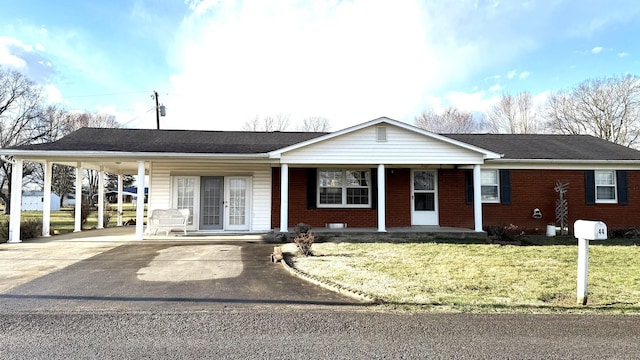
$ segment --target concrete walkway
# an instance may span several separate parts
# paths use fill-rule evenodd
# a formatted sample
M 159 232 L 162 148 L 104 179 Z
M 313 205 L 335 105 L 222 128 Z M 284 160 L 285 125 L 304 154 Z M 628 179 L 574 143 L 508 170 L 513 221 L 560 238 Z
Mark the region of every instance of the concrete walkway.
M 30 240 L 17 244 L 0 244 L 0 302 L 3 311 L 73 310 L 91 309 L 182 310 L 207 309 L 218 306 L 259 306 L 266 305 L 299 306 L 346 306 L 363 305 L 358 301 L 327 290 L 290 275 L 281 265 L 269 262 L 273 246 L 259 241 L 237 239 L 228 242 L 203 238 L 132 240 L 133 229 L 113 228 Z

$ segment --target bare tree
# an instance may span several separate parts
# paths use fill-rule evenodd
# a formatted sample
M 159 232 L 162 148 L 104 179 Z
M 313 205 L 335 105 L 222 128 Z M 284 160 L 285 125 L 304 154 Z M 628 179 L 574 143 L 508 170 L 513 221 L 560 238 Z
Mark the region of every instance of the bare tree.
M 330 123 L 328 119 L 323 117 L 310 117 L 303 119 L 302 124 L 300 127 L 300 131 L 313 132 L 328 132 L 331 127 Z
M 32 81 L 17 71 L 0 69 L 0 148 L 7 148 L 41 141 L 47 135 L 43 132 L 42 119 L 42 105 L 43 99 L 40 88 Z M 0 162 L 0 199 L 5 203 L 5 213 L 9 214 L 10 206 L 11 181 L 10 183 L 12 167 L 10 163 Z M 34 169 L 29 164 L 25 164 L 23 175 L 29 176 Z
M 531 93 L 527 92 L 521 92 L 514 96 L 510 94 L 503 94 L 498 103 L 487 112 L 486 117 L 489 129 L 493 133 L 527 134 L 538 133 L 542 131 L 540 124 L 540 120 Z
M 75 169 L 72 167 L 59 164 L 52 164 L 52 191 L 60 196 L 60 206 L 62 206 L 64 201 L 65 197 L 74 190 L 75 186 Z
M 570 90 L 558 92 L 549 97 L 547 110 L 546 114 L 549 126 L 554 132 L 564 134 L 587 134 L 622 145 L 636 148 L 640 147 L 640 78 L 634 75 L 617 76 L 586 80 Z
M 415 123 L 417 127 L 436 133 L 472 133 L 480 131 L 482 128 L 482 120 L 475 120 L 473 113 L 459 110 L 453 107 L 448 107 L 442 114 L 438 114 L 432 109 L 425 110 L 422 114 L 415 118 Z
M 242 129 L 246 131 L 263 131 L 267 132 L 280 131 L 285 131 L 289 124 L 289 115 L 279 113 L 279 114 L 263 117 L 261 120 L 258 116 L 244 123 Z

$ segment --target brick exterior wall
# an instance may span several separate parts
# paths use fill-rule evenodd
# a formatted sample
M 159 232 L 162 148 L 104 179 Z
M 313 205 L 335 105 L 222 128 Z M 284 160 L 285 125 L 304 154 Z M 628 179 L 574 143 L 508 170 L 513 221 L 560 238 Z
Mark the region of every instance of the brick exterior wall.
M 299 223 L 303 222 L 315 227 L 325 227 L 327 223 L 347 223 L 348 227 L 364 227 L 373 228 L 377 227 L 377 209 L 350 209 L 324 208 L 308 209 L 307 204 L 307 168 L 289 168 L 289 215 L 288 226 L 292 227 Z M 387 185 L 386 190 L 387 210 L 386 227 L 395 227 L 410 226 L 411 219 L 410 198 L 410 189 L 407 185 L 410 180 L 410 169 L 386 169 L 386 179 Z M 280 168 L 272 168 L 272 175 L 273 192 L 272 201 L 272 227 L 279 228 L 280 224 Z M 377 172 L 373 172 L 371 176 L 377 176 Z
M 569 183 L 568 192 L 564 195 L 568 202 L 570 227 L 577 219 L 599 220 L 604 221 L 609 229 L 613 229 L 640 225 L 640 171 L 627 171 L 629 199 L 629 205 L 605 204 L 587 205 L 585 198 L 585 178 L 584 171 L 562 170 L 511 170 L 511 190 L 512 200 L 511 204 L 483 204 L 483 226 L 513 224 L 526 229 L 544 231 L 548 223 L 555 223 L 555 202 L 559 195 L 554 190 L 556 182 Z M 439 170 L 440 225 L 473 228 L 473 206 L 466 203 L 464 170 Z M 539 208 L 543 215 L 542 219 L 534 219 L 532 215 L 535 208 Z
M 627 171 L 628 179 L 629 205 L 606 204 L 586 205 L 584 171 L 562 170 L 511 170 L 511 204 L 483 204 L 483 226 L 513 224 L 528 230 L 544 232 L 548 223 L 555 222 L 555 202 L 558 196 L 554 189 L 556 182 L 569 183 L 568 191 L 565 195 L 569 205 L 569 225 L 578 219 L 601 220 L 611 229 L 640 225 L 640 171 Z M 304 222 L 316 227 L 324 227 L 326 223 L 347 223 L 349 227 L 377 227 L 377 209 L 331 209 L 325 208 L 307 209 L 307 169 L 297 168 L 289 168 L 289 226 Z M 442 169 L 438 171 L 438 186 L 439 220 L 440 226 L 470 228 L 474 227 L 473 206 L 466 203 L 465 178 L 465 170 Z M 411 170 L 400 168 L 386 168 L 386 227 L 411 227 L 411 194 L 410 190 Z M 278 229 L 280 222 L 280 168 L 273 168 L 272 226 Z M 544 216 L 540 219 L 533 219 L 532 214 L 534 208 L 539 208 Z

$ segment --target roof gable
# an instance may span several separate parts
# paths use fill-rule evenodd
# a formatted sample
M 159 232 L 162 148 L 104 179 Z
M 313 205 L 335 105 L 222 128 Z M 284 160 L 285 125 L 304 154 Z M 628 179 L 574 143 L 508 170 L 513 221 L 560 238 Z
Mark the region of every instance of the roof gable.
M 471 144 L 469 144 L 415 127 L 405 123 L 390 119 L 385 117 L 381 117 L 358 125 L 335 132 L 312 138 L 304 142 L 299 143 L 273 151 L 269 155 L 273 158 L 280 158 L 282 154 L 323 142 L 330 141 L 339 137 L 343 137 L 349 134 L 354 134 L 368 128 L 373 129 L 377 126 L 381 126 L 385 125 L 402 129 L 406 132 L 421 136 L 424 138 L 434 140 L 451 145 L 455 148 L 459 148 L 480 154 L 484 158 L 499 158 L 500 154 L 482 148 Z
M 378 164 L 397 165 L 440 164 L 482 164 L 487 158 L 499 158 L 500 155 L 486 150 L 416 128 L 393 120 L 382 118 L 368 123 L 316 138 L 268 154 L 274 158 L 279 158 L 281 162 L 292 164 L 341 164 L 364 165 Z M 378 139 L 378 131 L 382 126 L 385 130 L 386 139 Z

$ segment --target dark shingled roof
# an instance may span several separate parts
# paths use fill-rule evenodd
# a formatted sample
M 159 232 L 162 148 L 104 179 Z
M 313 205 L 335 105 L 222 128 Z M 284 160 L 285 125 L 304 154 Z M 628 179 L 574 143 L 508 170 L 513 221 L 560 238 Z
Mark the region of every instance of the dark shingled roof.
M 606 141 L 595 137 L 584 135 L 559 135 L 537 134 L 442 134 L 447 137 L 504 155 L 503 159 L 545 159 L 568 160 L 640 160 L 640 151 Z
M 101 128 L 82 128 L 52 143 L 27 145 L 14 148 L 19 150 L 82 151 L 150 152 L 185 153 L 249 154 L 258 154 L 265 153 L 321 136 L 327 133 L 297 132 L 258 132 L 222 131 L 168 130 Z
M 134 129 L 94 128 L 82 128 L 52 143 L 26 145 L 14 148 L 19 150 L 62 151 L 104 151 L 129 152 L 190 153 L 226 154 L 263 154 L 327 134 L 315 132 L 258 132 Z M 504 155 L 504 159 L 544 159 L 567 160 L 640 160 L 640 151 L 635 150 L 594 137 L 583 135 L 504 134 L 443 134 L 443 136 Z

